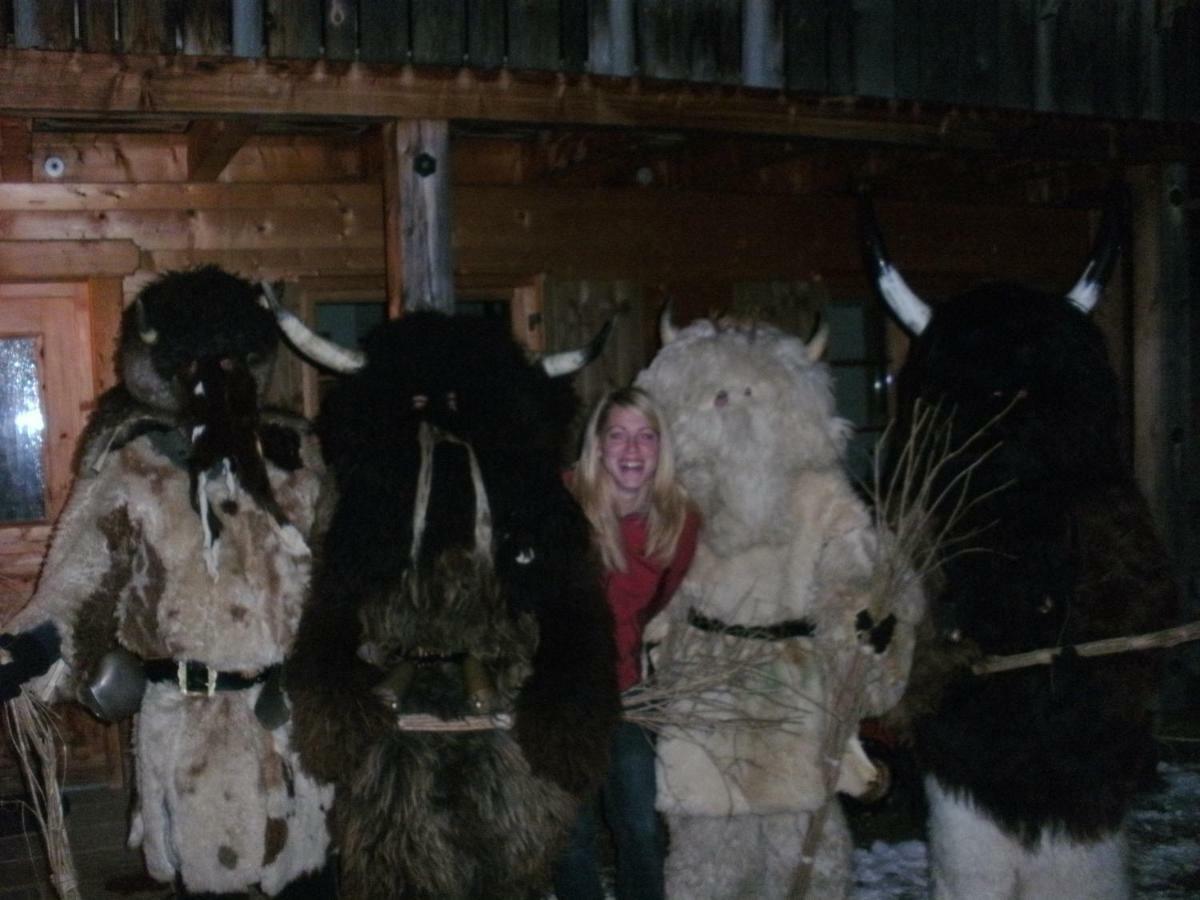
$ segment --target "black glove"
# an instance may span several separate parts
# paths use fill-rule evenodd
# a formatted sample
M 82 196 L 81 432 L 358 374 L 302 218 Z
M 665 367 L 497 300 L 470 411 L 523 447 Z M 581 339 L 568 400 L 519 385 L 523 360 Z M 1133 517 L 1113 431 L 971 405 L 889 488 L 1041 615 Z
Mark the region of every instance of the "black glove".
M 0 650 L 6 651 L 11 660 L 0 665 L 0 702 L 5 702 L 18 696 L 22 685 L 27 681 L 46 672 L 61 657 L 61 637 L 54 622 L 46 622 L 28 631 L 17 634 L 0 633 Z

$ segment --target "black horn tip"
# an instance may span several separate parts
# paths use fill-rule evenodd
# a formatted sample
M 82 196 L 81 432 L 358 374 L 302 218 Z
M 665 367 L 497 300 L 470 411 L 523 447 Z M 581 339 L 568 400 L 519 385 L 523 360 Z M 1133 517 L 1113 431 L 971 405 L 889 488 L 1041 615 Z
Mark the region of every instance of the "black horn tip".
M 1091 257 L 1094 267 L 1092 279 L 1100 284 L 1105 284 L 1115 268 L 1125 242 L 1125 227 L 1131 207 L 1131 197 L 1128 185 L 1120 180 L 1116 180 L 1109 187 L 1106 194 L 1101 221 L 1092 248 Z
M 600 355 L 607 343 L 614 329 L 614 320 L 611 316 L 591 340 L 586 349 L 586 353 L 587 361 L 591 361 Z

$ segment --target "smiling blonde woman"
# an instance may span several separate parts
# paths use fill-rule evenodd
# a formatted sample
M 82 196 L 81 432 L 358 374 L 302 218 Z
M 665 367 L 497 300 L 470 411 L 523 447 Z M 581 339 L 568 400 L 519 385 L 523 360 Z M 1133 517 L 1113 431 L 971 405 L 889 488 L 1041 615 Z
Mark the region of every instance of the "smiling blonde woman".
M 675 476 L 672 440 L 651 397 L 641 389 L 630 387 L 611 392 L 597 404 L 586 426 L 579 461 L 567 480 L 592 525 L 594 538 L 604 562 L 606 595 L 614 619 L 619 687 L 623 692 L 641 681 L 642 632 L 647 622 L 669 603 L 694 556 L 700 520 Z M 664 897 L 663 852 L 655 809 L 655 753 L 653 736 L 635 723 L 622 722 L 614 735 L 610 770 L 598 797 L 584 808 L 554 873 L 557 900 L 602 900 L 604 893 L 600 881 L 596 845 L 599 803 L 612 833 L 616 856 L 616 897 L 620 900 L 660 900 Z

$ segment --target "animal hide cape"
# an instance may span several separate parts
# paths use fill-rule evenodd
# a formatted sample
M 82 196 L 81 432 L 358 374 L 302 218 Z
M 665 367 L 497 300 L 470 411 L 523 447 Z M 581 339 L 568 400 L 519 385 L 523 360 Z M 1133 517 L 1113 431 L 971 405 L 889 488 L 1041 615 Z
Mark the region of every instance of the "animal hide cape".
M 104 397 L 82 445 L 76 482 L 56 530 L 34 598 L 5 627 L 17 632 L 51 619 L 59 629 L 69 676 L 67 690 L 87 682 L 104 654 L 118 645 L 145 659 L 201 660 L 215 669 L 251 674 L 281 663 L 293 640 L 312 560 L 305 539 L 311 525 L 322 467 L 314 440 L 301 420 L 278 418 L 269 426 L 293 448 L 288 464 L 265 463 L 273 493 L 290 524 L 283 526 L 247 498 L 234 478 L 216 477 L 206 481 L 207 501 L 224 526 L 214 549 L 207 548 L 202 519 L 191 506 L 186 435 L 160 413 L 140 406 L 119 387 Z M 167 883 L 180 876 L 189 891 L 235 892 L 257 885 L 270 895 L 300 874 L 323 866 L 328 840 L 325 819 L 333 789 L 318 784 L 297 764 L 288 724 L 267 731 L 253 712 L 262 687 L 185 696 L 174 681 L 148 684 L 134 730 L 137 800 L 130 835 L 130 845 L 142 847 L 150 875 Z
M 831 797 L 821 747 L 831 723 L 829 708 L 838 685 L 855 668 L 864 682 L 865 714 L 878 714 L 897 702 L 905 686 L 923 594 L 912 576 L 891 580 L 894 592 L 880 590 L 887 561 L 870 514 L 851 487 L 841 465 L 848 425 L 835 417 L 828 370 L 815 360 L 820 350 L 770 326 L 700 320 L 670 340 L 636 381 L 661 403 L 676 443 L 678 475 L 699 507 L 705 523 L 694 563 L 673 602 L 648 628 L 646 640 L 662 640 L 655 662 L 660 674 L 701 659 L 716 667 L 745 655 L 749 646 L 758 664 L 755 683 L 685 701 L 709 709 L 709 723 L 692 729 L 668 727 L 659 739 L 659 803 L 673 831 L 667 883 L 676 897 L 786 896 L 809 817 Z M 845 891 L 849 843 L 837 812 L 829 820 L 818 867 L 821 897 Z M 872 776 L 855 738 L 844 750 L 843 787 L 862 791 Z

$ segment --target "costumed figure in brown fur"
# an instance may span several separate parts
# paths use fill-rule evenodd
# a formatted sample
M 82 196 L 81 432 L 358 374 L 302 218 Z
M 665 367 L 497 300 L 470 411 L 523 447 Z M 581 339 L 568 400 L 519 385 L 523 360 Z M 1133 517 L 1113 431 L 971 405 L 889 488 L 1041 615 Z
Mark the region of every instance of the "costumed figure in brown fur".
M 317 784 L 297 762 L 280 683 L 281 665 L 296 633 L 312 560 L 307 543 L 323 468 L 306 421 L 259 410 L 278 340 L 275 323 L 251 283 L 213 267 L 166 274 L 144 288 L 123 315 L 118 352 L 119 384 L 102 396 L 77 450 L 75 481 L 31 602 L 6 624 L 9 662 L 0 668 L 0 687 L 12 697 L 27 678 L 37 689 L 80 700 L 102 718 L 116 720 L 133 713 L 136 790 L 129 843 L 142 848 L 150 875 L 175 885 L 181 894 L 322 895 L 332 788 Z
M 315 773 L 336 782 L 335 831 L 345 895 L 361 900 L 452 900 L 476 898 L 524 900 L 543 886 L 584 798 L 590 797 L 605 773 L 610 736 L 619 711 L 611 623 L 586 520 L 560 475 L 576 401 L 567 375 L 590 357 L 573 352 L 530 361 L 502 323 L 417 311 L 378 327 L 362 353 L 332 346 L 281 311 L 281 325 L 308 358 L 345 375 L 324 402 L 316 425 L 330 474 L 318 510 L 318 563 L 288 676 L 301 758 Z

